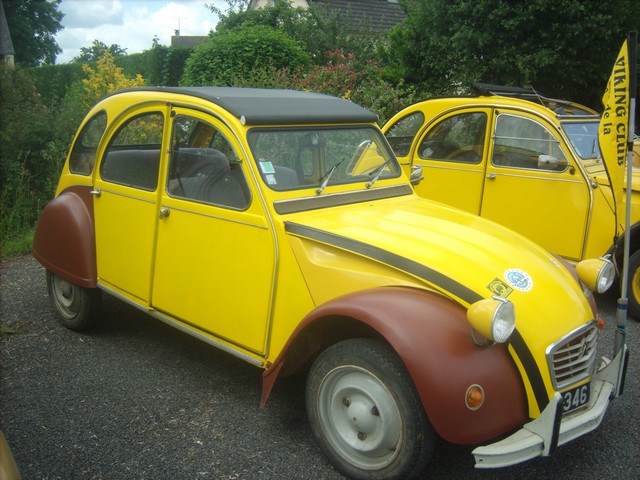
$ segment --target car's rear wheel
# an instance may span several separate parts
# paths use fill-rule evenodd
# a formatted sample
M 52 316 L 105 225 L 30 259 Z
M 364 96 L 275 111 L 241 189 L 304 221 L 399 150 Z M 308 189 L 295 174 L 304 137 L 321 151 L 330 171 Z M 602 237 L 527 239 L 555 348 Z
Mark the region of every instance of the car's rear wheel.
M 47 270 L 47 283 L 50 299 L 56 310 L 59 322 L 68 329 L 76 331 L 84 331 L 94 326 L 99 319 L 101 307 L 101 292 L 96 289 L 89 289 L 78 286 Z
M 426 416 L 412 381 L 403 363 L 390 347 L 379 341 L 368 339 L 352 339 L 335 344 L 323 352 L 313 364 L 307 382 L 307 411 L 312 430 L 323 451 L 336 467 L 351 478 L 362 479 L 405 479 L 414 477 L 423 471 L 431 455 L 435 434 Z

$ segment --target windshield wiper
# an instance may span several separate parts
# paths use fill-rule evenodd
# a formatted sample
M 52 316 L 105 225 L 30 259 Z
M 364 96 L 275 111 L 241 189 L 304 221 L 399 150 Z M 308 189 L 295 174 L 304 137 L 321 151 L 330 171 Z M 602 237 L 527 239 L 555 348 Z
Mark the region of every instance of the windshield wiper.
M 387 160 L 373 169 L 369 172 L 369 176 L 375 173 L 375 176 L 366 184 L 366 188 L 368 189 L 379 179 L 387 165 L 392 162 L 393 158 L 393 157 Z
M 322 182 L 319 187 L 317 191 L 318 195 L 322 193 L 322 192 L 326 187 L 332 175 L 336 169 L 340 164 L 344 162 L 344 159 L 332 166 L 328 172 L 321 178 Z

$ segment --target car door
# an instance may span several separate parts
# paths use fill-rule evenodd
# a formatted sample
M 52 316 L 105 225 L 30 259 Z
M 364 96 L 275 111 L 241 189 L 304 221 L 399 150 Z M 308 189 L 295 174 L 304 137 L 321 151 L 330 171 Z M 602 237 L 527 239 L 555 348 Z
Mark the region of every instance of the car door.
M 164 175 L 157 221 L 158 228 L 152 299 L 154 309 L 220 339 L 222 343 L 260 354 L 265 352 L 275 274 L 276 250 L 273 230 L 259 200 L 251 193 L 248 167 L 239 144 L 226 126 L 211 116 L 184 108 L 175 108 L 172 112 L 171 136 L 168 169 Z
M 139 304 L 147 304 L 149 300 L 155 236 L 157 223 L 158 182 L 162 140 L 163 136 L 165 107 L 148 106 L 131 111 L 120 120 L 110 132 L 107 145 L 102 155 L 94 182 L 94 206 L 97 268 L 99 284 Z
M 421 166 L 423 170 L 424 180 L 415 187 L 416 192 L 420 195 L 476 214 L 480 213 L 483 186 L 484 180 L 486 141 L 488 126 L 489 109 L 476 108 L 458 110 L 444 115 L 428 125 L 425 131 L 421 133 L 413 147 L 412 164 Z
M 550 123 L 541 118 L 525 112 L 502 109 L 496 112 L 493 122 L 492 147 L 487 167 L 481 215 L 504 225 L 528 237 L 548 250 L 569 259 L 580 260 L 582 254 L 591 202 L 591 192 L 569 150 Z

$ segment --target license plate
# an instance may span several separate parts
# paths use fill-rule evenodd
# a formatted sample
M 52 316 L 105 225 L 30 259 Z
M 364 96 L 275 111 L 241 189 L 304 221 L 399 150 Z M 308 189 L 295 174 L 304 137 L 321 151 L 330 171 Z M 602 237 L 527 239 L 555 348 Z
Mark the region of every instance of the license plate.
M 588 383 L 562 393 L 563 399 L 563 413 L 569 412 L 579 408 L 585 405 L 589 402 L 590 394 L 590 384 Z

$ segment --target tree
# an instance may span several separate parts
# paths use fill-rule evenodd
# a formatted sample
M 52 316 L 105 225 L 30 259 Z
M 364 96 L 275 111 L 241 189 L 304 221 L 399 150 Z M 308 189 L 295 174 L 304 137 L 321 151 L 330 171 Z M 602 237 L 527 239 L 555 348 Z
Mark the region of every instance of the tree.
M 73 58 L 72 62 L 83 63 L 97 61 L 107 50 L 113 58 L 118 58 L 126 55 L 126 49 L 121 48 L 119 45 L 115 44 L 108 46 L 104 43 L 96 39 L 93 42 L 91 47 L 81 47 L 79 55 Z
M 247 11 L 251 0 L 225 0 L 227 5 L 226 13 L 220 8 L 215 5 L 215 3 L 206 4 L 204 5 L 220 18 L 236 13 L 244 11 Z
M 275 0 L 274 4 L 259 9 L 247 10 L 246 0 L 227 0 L 229 6 L 226 14 L 211 4 L 207 6 L 219 16 L 220 20 L 216 27 L 216 32 L 225 32 L 244 26 L 262 25 L 281 31 L 293 39 L 299 44 L 304 46 L 314 63 L 321 64 L 326 60 L 326 53 L 340 49 L 346 52 L 353 53 L 363 66 L 367 61 L 375 58 L 377 45 L 383 38 L 371 32 L 367 34 L 350 35 L 346 19 L 340 18 L 335 11 L 323 4 L 311 3 L 309 8 L 293 7 L 290 0 Z
M 322 93 L 340 97 L 354 102 L 372 111 L 378 115 L 380 124 L 384 123 L 399 110 L 413 103 L 413 88 L 401 84 L 393 85 L 383 79 L 381 66 L 376 61 L 369 61 L 362 69 L 352 53 L 346 54 L 340 50 L 326 53 L 327 65 L 315 65 L 306 75 L 295 75 L 292 81 L 291 88 Z
M 393 29 L 390 35 L 391 45 L 387 59 L 395 76 L 416 84 L 426 93 L 434 95 L 459 92 L 474 81 L 532 87 L 546 95 L 571 99 L 597 108 L 615 57 L 628 31 L 640 27 L 640 3 L 635 0 L 538 0 L 534 2 L 506 2 L 502 0 L 399 0 L 408 16 L 402 24 Z
M 62 51 L 55 39 L 56 33 L 64 28 L 61 23 L 64 14 L 59 11 L 60 0 L 2 0 L 15 52 L 15 62 L 24 66 L 37 66 L 43 64 L 54 64 L 56 57 Z
M 234 84 L 234 77 L 244 77 L 248 72 L 272 67 L 279 69 L 287 67 L 295 69 L 309 63 L 309 58 L 305 51 L 292 39 L 282 32 L 266 26 L 242 26 L 231 30 L 212 34 L 210 41 L 195 47 L 185 66 L 185 72 L 180 84 L 185 85 L 217 85 L 222 86 Z
M 33 228 L 43 205 L 51 196 L 42 193 L 48 189 L 51 176 L 50 164 L 43 160 L 48 144 L 53 138 L 53 132 L 51 127 L 54 123 L 55 111 L 43 104 L 42 99 L 31 80 L 27 70 L 20 67 L 10 68 L 0 62 L 0 106 L 2 113 L 0 117 L 0 255 L 9 244 L 20 243 L 26 232 Z

